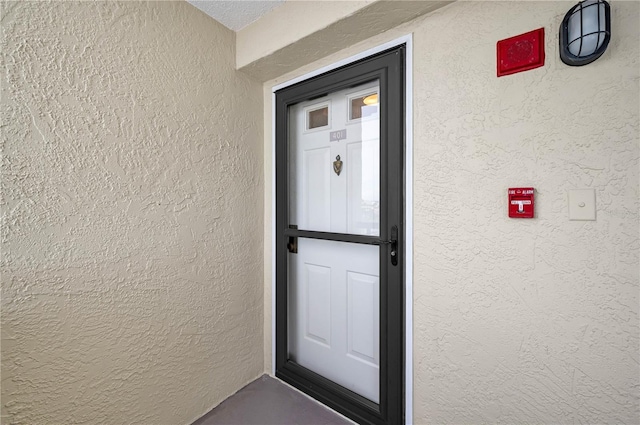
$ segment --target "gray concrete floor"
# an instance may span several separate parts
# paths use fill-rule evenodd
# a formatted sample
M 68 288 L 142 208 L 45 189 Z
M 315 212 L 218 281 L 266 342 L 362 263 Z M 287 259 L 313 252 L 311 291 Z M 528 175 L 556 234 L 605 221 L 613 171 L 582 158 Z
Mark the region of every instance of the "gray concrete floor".
M 274 378 L 263 375 L 234 394 L 204 416 L 197 420 L 193 425 L 335 425 L 354 424 L 352 422 L 305 395 Z

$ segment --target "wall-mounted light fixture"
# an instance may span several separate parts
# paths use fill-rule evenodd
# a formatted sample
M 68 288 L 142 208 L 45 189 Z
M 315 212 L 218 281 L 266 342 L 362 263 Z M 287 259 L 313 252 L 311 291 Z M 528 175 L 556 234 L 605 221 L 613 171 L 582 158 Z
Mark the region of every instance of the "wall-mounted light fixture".
M 588 64 L 599 58 L 607 48 L 610 38 L 610 7 L 606 0 L 587 0 L 581 2 L 568 11 L 563 20 L 560 29 L 560 58 L 566 64 L 572 66 L 580 66 Z

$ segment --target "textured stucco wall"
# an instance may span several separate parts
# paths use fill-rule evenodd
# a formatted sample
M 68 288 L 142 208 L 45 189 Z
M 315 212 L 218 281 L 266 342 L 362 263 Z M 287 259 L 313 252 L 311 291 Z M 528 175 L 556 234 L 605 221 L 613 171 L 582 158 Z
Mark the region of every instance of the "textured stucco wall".
M 558 27 L 572 2 L 501 3 L 458 3 L 425 19 L 415 30 L 415 254 L 415 413 L 417 422 L 448 423 L 639 423 L 639 228 L 640 10 L 638 2 L 612 2 L 612 41 L 605 55 L 588 67 L 566 67 L 558 58 Z M 545 26 L 547 62 L 543 68 L 503 78 L 495 77 L 495 41 Z M 537 219 L 519 220 L 507 218 L 506 188 L 529 185 L 537 189 Z M 568 221 L 568 189 L 596 189 L 597 222 Z M 457 40 L 452 47 L 441 40 Z
M 19 424 L 126 423 L 151 424 L 187 424 L 263 372 L 262 305 L 262 86 L 235 71 L 234 34 L 185 2 L 107 2 L 2 2 L 2 108 L 2 422 Z
M 414 33 L 414 355 L 414 424 L 551 423 L 640 423 L 639 312 L 639 241 L 640 2 L 612 2 L 613 39 L 605 55 L 587 67 L 570 68 L 559 62 L 557 32 L 563 16 L 575 2 L 459 2 L 265 84 L 265 96 L 272 86 L 407 33 Z M 496 79 L 495 44 L 498 40 L 545 26 L 547 63 L 542 69 Z M 525 185 L 537 188 L 537 219 L 517 220 L 507 218 L 506 188 Z M 595 188 L 597 199 L 597 222 L 568 221 L 567 190 Z M 271 167 L 271 104 L 265 97 L 265 167 Z M 265 287 L 265 338 L 271 326 L 270 286 Z M 270 279 L 270 242 L 265 241 L 265 280 Z M 271 370 L 271 344 L 266 337 L 265 368 Z M 270 194 L 267 190 L 265 217 L 270 220 Z M 266 187 L 271 186 L 270 174 L 265 172 Z
M 427 1 L 381 0 L 361 2 L 348 0 L 332 1 L 305 1 L 289 0 L 280 7 L 237 33 L 237 69 L 264 81 L 272 79 L 282 74 L 300 67 L 318 58 L 327 56 L 340 50 L 344 46 L 359 42 L 449 4 L 451 0 L 439 1 L 431 0 Z M 288 25 L 279 25 L 286 21 Z M 261 40 L 260 44 L 254 41 Z
M 364 8 L 376 0 L 333 0 L 321 1 L 287 0 L 276 9 L 248 25 L 237 32 L 236 67 L 242 68 L 257 60 L 271 55 L 289 44 L 320 31 L 330 25 Z M 260 39 L 261 43 L 256 43 L 255 39 Z M 281 25 L 284 21 L 287 25 Z

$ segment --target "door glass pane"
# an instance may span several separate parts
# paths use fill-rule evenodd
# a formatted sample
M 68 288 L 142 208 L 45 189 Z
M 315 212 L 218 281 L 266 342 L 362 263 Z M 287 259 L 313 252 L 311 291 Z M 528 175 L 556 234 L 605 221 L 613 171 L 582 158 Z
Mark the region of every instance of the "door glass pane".
M 321 240 L 298 238 L 298 254 L 289 254 L 289 271 L 288 302 L 289 334 L 288 339 L 289 359 L 379 404 L 379 246 Z
M 380 177 L 379 108 L 379 81 L 373 81 L 359 86 L 331 93 L 322 98 L 293 105 L 289 109 L 289 127 L 290 223 L 302 230 L 307 230 L 379 236 L 380 195 L 379 190 Z
M 316 109 L 310 110 L 307 113 L 307 130 L 310 130 L 322 127 L 328 126 L 328 112 L 329 110 L 327 106 Z
M 374 92 L 350 99 L 350 120 L 354 120 L 373 116 L 378 113 L 378 97 L 377 92 Z

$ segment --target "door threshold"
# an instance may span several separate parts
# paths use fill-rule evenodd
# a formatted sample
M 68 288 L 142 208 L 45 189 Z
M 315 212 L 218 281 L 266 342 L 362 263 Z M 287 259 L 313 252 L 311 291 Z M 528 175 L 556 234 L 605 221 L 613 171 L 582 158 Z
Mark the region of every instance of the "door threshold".
M 289 388 L 298 393 L 302 395 L 307 399 L 313 402 L 317 405 L 320 406 L 326 410 L 331 412 L 338 416 L 346 422 L 355 425 L 359 425 L 351 419 L 345 416 L 339 412 L 324 404 L 300 390 L 279 378 L 270 374 L 266 376 L 268 376 L 287 386 Z

